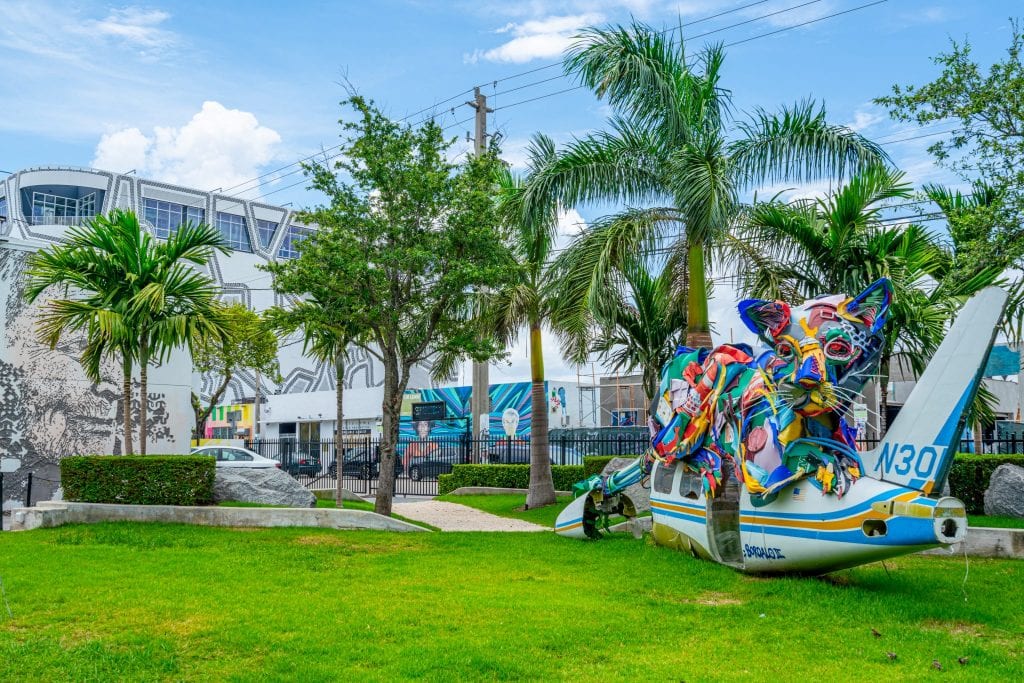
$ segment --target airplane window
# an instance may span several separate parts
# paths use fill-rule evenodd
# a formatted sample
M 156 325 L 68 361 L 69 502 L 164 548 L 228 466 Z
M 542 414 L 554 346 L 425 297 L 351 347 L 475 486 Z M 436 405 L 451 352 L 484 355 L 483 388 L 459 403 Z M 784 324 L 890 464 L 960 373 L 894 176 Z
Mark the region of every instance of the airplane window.
M 702 490 L 702 480 L 697 472 L 684 470 L 680 479 L 679 493 L 682 497 L 695 500 L 698 499 Z
M 674 461 L 669 465 L 662 463 L 658 463 L 657 468 L 654 475 L 653 488 L 656 492 L 666 494 L 671 494 L 673 478 L 675 474 L 678 461 Z

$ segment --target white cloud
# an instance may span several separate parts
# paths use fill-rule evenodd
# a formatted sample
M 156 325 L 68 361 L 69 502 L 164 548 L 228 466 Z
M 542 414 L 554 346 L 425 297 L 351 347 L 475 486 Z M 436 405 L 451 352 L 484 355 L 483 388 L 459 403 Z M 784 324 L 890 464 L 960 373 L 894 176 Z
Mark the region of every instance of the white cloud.
M 167 182 L 207 190 L 218 187 L 227 188 L 259 175 L 259 169 L 274 159 L 281 137 L 275 130 L 261 125 L 252 113 L 227 108 L 218 102 L 206 101 L 192 119 L 180 127 L 156 127 L 151 136 L 144 135 L 138 128 L 129 128 L 104 135 L 97 146 L 93 166 L 120 172 L 134 167 L 140 175 Z
M 603 15 L 596 13 L 585 13 L 575 15 L 553 16 L 516 23 L 510 23 L 495 32 L 501 34 L 510 33 L 514 38 L 495 48 L 483 51 L 479 50 L 466 57 L 466 61 L 474 63 L 481 59 L 494 62 L 515 63 L 523 63 L 542 58 L 548 59 L 560 57 L 564 51 L 570 44 L 574 35 L 587 26 L 601 23 L 604 19 Z
M 102 20 L 88 22 L 91 31 L 98 35 L 115 39 L 132 46 L 149 49 L 169 47 L 175 43 L 175 35 L 159 26 L 172 16 L 164 11 L 152 9 L 143 9 L 136 6 L 110 10 L 108 16 Z
M 132 127 L 108 134 L 104 134 L 97 146 L 96 155 L 92 163 L 92 167 L 117 172 L 125 172 L 145 166 L 148 151 L 152 145 L 152 141 L 148 138 L 137 128 Z
M 857 132 L 862 132 L 867 129 L 870 128 L 883 121 L 887 118 L 884 114 L 879 111 L 872 111 L 868 109 L 859 108 L 854 114 L 853 120 L 845 124 L 848 127 Z

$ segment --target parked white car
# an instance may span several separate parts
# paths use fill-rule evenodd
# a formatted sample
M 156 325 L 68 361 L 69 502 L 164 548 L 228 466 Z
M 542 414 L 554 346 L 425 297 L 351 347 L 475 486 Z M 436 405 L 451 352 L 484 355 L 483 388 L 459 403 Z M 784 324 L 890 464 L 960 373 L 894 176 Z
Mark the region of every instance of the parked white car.
M 276 467 L 280 468 L 281 464 L 277 461 L 262 456 L 250 450 L 235 446 L 203 446 L 192 449 L 191 454 L 212 456 L 216 459 L 216 467 L 245 468 L 255 468 L 259 469 Z

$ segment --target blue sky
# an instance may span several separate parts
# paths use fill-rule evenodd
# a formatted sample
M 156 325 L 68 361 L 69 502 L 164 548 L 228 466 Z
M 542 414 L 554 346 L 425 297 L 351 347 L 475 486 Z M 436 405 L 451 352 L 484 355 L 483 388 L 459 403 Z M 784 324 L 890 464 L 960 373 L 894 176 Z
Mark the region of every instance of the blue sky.
M 380 0 L 376 2 L 157 2 L 131 6 L 91 1 L 1 0 L 0 67 L 6 86 L 0 100 L 0 171 L 50 164 L 93 165 L 207 189 L 224 188 L 245 197 L 300 206 L 314 202 L 290 167 L 255 184 L 251 179 L 336 143 L 344 77 L 398 118 L 450 99 L 434 109 L 447 125 L 471 117 L 464 92 L 479 84 L 495 109 L 490 129 L 502 131 L 508 159 L 517 164 L 530 134 L 541 130 L 560 140 L 601 127 L 607 110 L 583 89 L 518 104 L 575 85 L 560 75 L 558 67 L 515 76 L 554 62 L 575 31 L 586 24 L 629 21 L 630 15 L 665 29 L 727 11 L 724 16 L 682 28 L 685 36 L 714 31 L 693 43 L 749 41 L 728 48 L 724 80 L 740 113 L 760 106 L 769 110 L 808 97 L 824 101 L 831 120 L 852 125 L 882 143 L 915 135 L 915 130 L 890 122 L 870 100 L 888 91 L 893 83 L 923 83 L 937 72 L 929 57 L 948 47 L 949 38 L 969 38 L 983 64 L 1002 57 L 1009 39 L 1009 18 L 1021 5 L 1013 1 L 893 0 L 763 38 L 757 36 L 863 5 L 871 0 L 774 0 L 753 4 L 751 0 L 473 1 Z M 931 163 L 925 149 L 936 137 L 889 144 L 888 151 L 913 182 L 952 179 Z M 719 330 L 725 339 L 735 321 L 728 316 L 727 292 L 721 295 Z M 565 225 L 596 218 L 596 209 L 583 207 Z M 448 129 L 463 138 L 470 122 Z M 509 372 L 520 373 L 522 353 Z M 566 369 L 553 362 L 555 375 Z

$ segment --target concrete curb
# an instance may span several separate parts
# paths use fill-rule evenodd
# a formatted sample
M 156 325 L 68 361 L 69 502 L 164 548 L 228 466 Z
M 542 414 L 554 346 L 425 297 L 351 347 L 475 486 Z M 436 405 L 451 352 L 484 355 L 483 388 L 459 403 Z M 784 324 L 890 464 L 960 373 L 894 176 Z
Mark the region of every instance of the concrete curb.
M 491 495 L 514 494 L 527 494 L 529 489 L 474 486 L 456 488 L 447 495 Z M 571 492 L 565 491 L 555 491 L 556 496 L 572 495 Z
M 161 506 L 98 504 L 67 502 L 41 502 L 35 507 L 12 510 L 12 530 L 25 530 L 56 527 L 66 524 L 118 521 L 175 523 L 227 527 L 313 527 L 339 529 L 364 529 L 403 532 L 429 532 L 425 528 L 368 511 L 321 508 L 260 508 Z

